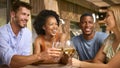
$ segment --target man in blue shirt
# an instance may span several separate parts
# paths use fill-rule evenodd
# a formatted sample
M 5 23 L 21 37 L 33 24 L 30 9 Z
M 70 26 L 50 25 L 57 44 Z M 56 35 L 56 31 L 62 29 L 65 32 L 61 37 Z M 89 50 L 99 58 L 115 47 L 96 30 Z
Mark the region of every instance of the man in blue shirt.
M 94 29 L 95 25 L 93 19 L 92 14 L 86 13 L 82 15 L 80 19 L 79 25 L 82 31 L 82 32 L 83 33 L 78 36 L 73 37 L 72 40 L 76 49 L 77 53 L 78 51 L 79 58 L 80 60 L 85 61 L 91 61 L 95 56 L 98 51 L 103 43 L 104 39 L 108 36 L 106 33 L 101 32 L 97 32 L 94 30 L 95 28 Z
M 28 3 L 23 2 L 19 1 L 21 2 L 15 2 L 12 6 L 11 12 L 10 14 L 11 18 L 9 23 L 5 25 L 0 28 L 0 65 L 3 64 L 7 65 L 11 68 L 16 68 L 24 66 L 28 64 L 30 64 L 34 62 L 36 62 L 40 60 L 40 56 L 35 54 L 36 55 L 30 55 L 31 50 L 31 46 L 30 46 L 32 41 L 32 37 L 31 37 L 32 35 L 30 31 L 26 28 L 30 13 L 31 7 Z

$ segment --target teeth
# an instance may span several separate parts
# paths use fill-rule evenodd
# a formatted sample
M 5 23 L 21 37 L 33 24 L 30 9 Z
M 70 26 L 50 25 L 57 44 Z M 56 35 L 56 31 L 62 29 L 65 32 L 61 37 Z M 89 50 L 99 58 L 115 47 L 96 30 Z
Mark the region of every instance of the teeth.
M 57 32 L 57 30 L 53 30 L 53 32 Z
M 104 25 L 107 26 L 107 24 Z
M 108 26 L 108 24 L 105 24 L 105 26 Z
M 56 35 L 57 31 L 58 30 L 53 30 L 52 33 L 54 35 Z
M 85 29 L 86 31 L 90 31 L 90 29 Z

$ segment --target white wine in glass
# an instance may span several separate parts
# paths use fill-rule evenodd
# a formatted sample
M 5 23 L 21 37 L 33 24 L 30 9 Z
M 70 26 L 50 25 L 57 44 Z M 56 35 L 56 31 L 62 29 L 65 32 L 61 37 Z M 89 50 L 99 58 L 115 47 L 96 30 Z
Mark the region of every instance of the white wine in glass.
M 64 49 L 63 50 L 65 53 L 66 54 L 70 57 L 74 57 L 73 56 L 75 53 L 75 49 L 73 45 L 73 42 L 69 40 L 67 40 L 64 45 Z
M 73 48 L 64 48 L 64 50 L 65 54 L 66 54 L 71 57 L 74 55 L 75 51 L 75 49 Z

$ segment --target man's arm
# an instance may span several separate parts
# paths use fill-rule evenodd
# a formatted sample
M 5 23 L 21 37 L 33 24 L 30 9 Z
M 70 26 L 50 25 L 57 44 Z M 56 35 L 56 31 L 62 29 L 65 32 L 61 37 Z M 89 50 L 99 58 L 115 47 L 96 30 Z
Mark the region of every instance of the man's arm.
M 11 58 L 10 67 L 11 68 L 17 68 L 25 66 L 29 64 L 31 64 L 40 60 L 40 58 L 41 60 L 40 55 L 34 54 L 36 55 L 24 56 L 19 55 L 15 55 Z
M 40 55 L 34 54 L 36 55 L 25 56 L 17 55 L 17 54 L 16 50 L 13 50 L 10 45 L 10 40 L 9 42 L 10 39 L 8 34 L 5 34 L 5 35 L 2 33 L 0 33 L 0 57 L 2 64 L 5 64 L 13 68 L 16 67 L 16 68 L 24 66 L 28 64 L 32 64 L 30 63 L 36 62 L 40 60 Z

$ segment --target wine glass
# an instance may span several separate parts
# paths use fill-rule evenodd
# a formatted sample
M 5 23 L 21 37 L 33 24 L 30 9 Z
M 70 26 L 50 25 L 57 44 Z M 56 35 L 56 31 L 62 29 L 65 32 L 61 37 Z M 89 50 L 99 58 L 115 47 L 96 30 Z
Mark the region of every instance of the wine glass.
M 72 41 L 69 40 L 68 39 L 65 43 L 63 51 L 65 52 L 65 55 L 66 53 L 69 57 L 73 57 L 75 52 L 75 49 Z
M 72 58 L 74 55 L 76 51 L 74 47 L 73 42 L 69 40 L 68 40 L 66 41 L 65 41 L 64 45 L 63 52 L 69 56 L 69 60 L 68 64 L 71 68 L 72 61 Z
M 61 42 L 53 42 L 52 48 L 57 48 L 61 50 L 62 52 L 63 48 L 63 43 Z
M 55 57 L 54 58 L 56 62 L 60 60 L 60 58 L 62 56 L 63 48 L 62 43 L 58 41 L 57 42 L 53 42 L 52 47 L 53 48 L 57 48 L 57 51 L 61 52 L 61 55 L 60 57 Z

